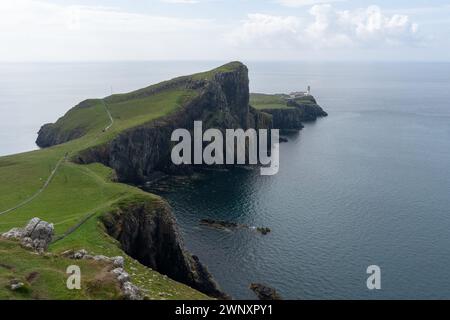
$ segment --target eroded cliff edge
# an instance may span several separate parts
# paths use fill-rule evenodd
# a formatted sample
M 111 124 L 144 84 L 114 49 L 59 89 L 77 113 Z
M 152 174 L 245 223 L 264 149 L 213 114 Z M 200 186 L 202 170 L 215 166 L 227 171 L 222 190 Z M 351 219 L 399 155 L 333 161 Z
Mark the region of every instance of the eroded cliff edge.
M 114 209 L 103 216 L 102 220 L 109 235 L 119 241 L 123 250 L 130 256 L 156 271 L 166 275 L 172 279 L 188 285 L 212 297 L 228 300 L 229 296 L 222 292 L 205 266 L 201 264 L 198 258 L 186 251 L 174 217 L 168 204 L 163 199 L 150 200 L 146 198 L 135 199 L 131 202 L 120 202 Z

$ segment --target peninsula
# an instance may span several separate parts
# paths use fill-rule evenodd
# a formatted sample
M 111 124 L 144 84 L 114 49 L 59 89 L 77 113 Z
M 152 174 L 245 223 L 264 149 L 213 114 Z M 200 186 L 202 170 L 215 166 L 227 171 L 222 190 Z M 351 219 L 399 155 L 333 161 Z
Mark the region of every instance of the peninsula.
M 201 120 L 206 128 L 278 128 L 284 130 L 300 130 L 304 121 L 312 121 L 326 114 L 311 96 L 292 98 L 287 95 L 249 94 L 248 68 L 240 62 L 232 62 L 211 71 L 180 77 L 125 94 L 117 94 L 101 99 L 85 100 L 70 110 L 54 123 L 41 126 L 36 143 L 43 149 L 0 158 L 0 234 L 14 228 L 26 226 L 34 216 L 53 225 L 54 233 L 46 251 L 36 255 L 17 241 L 0 237 L 0 299 L 124 299 L 121 278 L 127 278 L 141 291 L 140 297 L 150 299 L 187 299 L 228 298 L 202 263 L 185 249 L 170 207 L 164 199 L 141 190 L 133 185 L 154 179 L 163 174 L 191 174 L 195 167 L 188 165 L 175 166 L 170 160 L 171 134 L 176 127 L 192 130 L 194 121 Z M 71 291 L 66 288 L 66 267 L 73 264 L 76 258 L 83 275 L 80 290 Z M 113 270 L 118 276 L 110 276 Z

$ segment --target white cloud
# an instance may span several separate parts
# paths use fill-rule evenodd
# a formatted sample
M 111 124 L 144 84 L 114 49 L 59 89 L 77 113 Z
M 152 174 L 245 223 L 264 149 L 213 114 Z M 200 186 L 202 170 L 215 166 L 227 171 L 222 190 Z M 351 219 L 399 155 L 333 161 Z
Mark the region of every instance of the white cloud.
M 230 34 L 228 38 L 231 42 L 237 45 L 244 44 L 250 44 L 257 43 L 261 46 L 267 46 L 271 47 L 283 45 L 283 46 L 292 39 L 297 37 L 300 30 L 300 21 L 297 17 L 289 16 L 285 17 L 262 14 L 249 14 L 246 20 L 243 22 L 242 26 Z
M 346 0 L 277 0 L 278 3 L 284 6 L 289 7 L 296 7 L 309 6 L 317 4 L 330 3 L 335 2 L 339 2 L 348 1 Z
M 267 46 L 271 44 L 274 49 L 280 46 L 296 48 L 335 48 L 353 46 L 362 46 L 381 47 L 389 45 L 412 45 L 417 39 L 418 25 L 411 22 L 408 16 L 399 14 L 385 15 L 379 7 L 370 5 L 367 9 L 347 10 L 337 10 L 330 4 L 314 5 L 309 11 L 309 18 L 303 19 L 293 16 L 276 16 L 261 14 L 250 14 L 244 22 L 229 35 L 233 43 L 238 45 Z
M 331 33 L 336 32 L 346 33 L 356 42 L 374 45 L 393 44 L 413 44 L 418 38 L 418 24 L 412 23 L 407 15 L 396 14 L 390 15 L 385 15 L 379 7 L 375 6 L 370 6 L 366 9 L 360 9 L 353 11 L 336 11 L 327 16 L 328 21 L 336 21 L 336 29 L 332 30 L 327 30 Z M 316 7 L 316 14 L 319 16 L 326 5 Z
M 70 6 L 51 3 L 47 1 L 23 0 L 1 0 L 0 5 L 1 18 L 0 23 L 0 42 L 6 44 L 0 47 L 0 60 L 94 60 L 176 58 L 186 57 L 191 58 L 199 52 L 194 48 L 204 42 L 204 38 L 214 38 L 211 34 L 217 33 L 217 28 L 211 19 L 194 19 L 134 13 L 124 11 L 119 8 L 92 6 Z
M 410 45 L 421 44 L 422 38 L 419 34 L 429 34 L 425 31 L 419 32 L 418 26 L 409 16 L 390 11 L 386 12 L 375 6 L 354 10 L 338 10 L 331 5 L 315 5 L 302 16 L 293 14 L 286 16 L 256 13 L 250 14 L 242 21 L 229 20 L 218 15 L 218 20 L 188 18 L 150 14 L 128 12 L 116 7 L 86 6 L 73 6 L 57 4 L 51 0 L 1 0 L 0 8 L 0 61 L 44 60 L 48 61 L 69 60 L 139 60 L 162 59 L 212 59 L 216 60 L 249 59 L 296 59 L 305 57 L 320 58 L 336 57 L 339 53 L 343 58 L 359 56 L 366 57 L 367 52 L 377 57 L 382 53 L 389 58 L 392 52 L 400 57 L 411 54 Z M 422 53 L 430 55 L 446 50 L 438 50 L 428 53 L 424 47 Z M 398 51 L 399 45 L 406 48 Z

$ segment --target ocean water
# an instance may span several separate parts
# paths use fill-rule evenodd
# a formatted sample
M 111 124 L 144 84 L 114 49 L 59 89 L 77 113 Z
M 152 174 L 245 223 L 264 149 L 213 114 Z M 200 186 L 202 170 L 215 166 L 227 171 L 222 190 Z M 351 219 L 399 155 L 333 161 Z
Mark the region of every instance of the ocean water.
M 247 286 L 252 282 L 261 282 L 276 288 L 285 299 L 311 299 L 450 298 L 450 63 L 249 63 L 251 91 L 256 92 L 285 92 L 304 89 L 308 84 L 322 107 L 329 113 L 329 117 L 307 124 L 301 132 L 288 137 L 289 141 L 280 146 L 280 172 L 274 176 L 260 176 L 258 171 L 238 170 L 219 172 L 173 183 L 171 191 L 163 193 L 173 207 L 188 248 L 206 264 L 223 289 L 236 298 L 255 298 Z M 0 155 L 32 149 L 36 131 L 42 123 L 56 120 L 70 107 L 85 98 L 106 96 L 111 92 L 127 91 L 178 75 L 207 69 L 218 64 L 214 62 L 144 62 L 140 63 L 38 64 L 0 65 Z M 202 217 L 270 227 L 272 232 L 265 237 L 250 230 L 225 231 L 199 226 Z M 380 266 L 382 290 L 371 291 L 366 288 L 366 267 L 373 264 Z

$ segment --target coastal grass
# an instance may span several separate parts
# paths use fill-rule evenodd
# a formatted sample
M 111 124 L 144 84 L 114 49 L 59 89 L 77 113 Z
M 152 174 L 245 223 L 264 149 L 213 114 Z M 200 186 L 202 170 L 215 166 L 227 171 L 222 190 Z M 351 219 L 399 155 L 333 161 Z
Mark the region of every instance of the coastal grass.
M 77 106 L 67 113 L 54 124 L 60 135 L 67 135 L 71 132 L 83 132 L 81 138 L 70 141 L 70 152 L 74 154 L 84 149 L 99 145 L 109 141 L 125 130 L 142 125 L 156 119 L 170 114 L 178 110 L 183 105 L 199 94 L 194 90 L 177 88 L 170 90 L 163 90 L 154 94 L 144 97 L 139 97 L 129 100 L 104 98 L 106 99 L 88 100 L 87 106 Z M 105 108 L 109 110 L 114 121 L 113 125 L 107 131 L 103 130 L 110 124 L 110 120 Z
M 0 240 L 0 300 L 13 299 L 41 299 L 64 300 L 87 299 L 119 299 L 121 294 L 118 282 L 112 276 L 108 271 L 109 266 L 103 263 L 92 260 L 80 260 L 75 263 L 80 267 L 81 273 L 81 290 L 68 290 L 66 285 L 67 277 L 66 271 L 68 266 L 73 265 L 75 261 L 56 255 L 38 255 L 28 250 L 23 249 L 15 241 Z M 9 289 L 11 280 L 15 280 L 24 283 L 23 287 L 14 291 Z
M 186 299 L 210 299 L 209 297 L 183 284 L 177 282 L 143 265 L 134 259 L 123 253 L 118 242 L 107 235 L 100 218 L 110 208 L 104 208 L 86 222 L 75 232 L 71 234 L 66 238 L 51 245 L 50 252 L 63 252 L 67 250 L 78 250 L 86 247 L 90 253 L 111 256 L 121 255 L 125 257 L 125 268 L 130 275 L 131 281 L 142 289 L 147 298 L 156 300 L 161 299 L 175 300 Z M 125 201 L 133 201 L 134 197 L 127 197 Z M 151 194 L 148 200 L 152 200 Z M 146 195 L 142 194 L 139 198 Z
M 57 254 L 70 249 L 85 249 L 94 254 L 101 254 L 109 256 L 123 255 L 126 259 L 126 269 L 130 274 L 133 282 L 141 287 L 149 299 L 207 299 L 208 297 L 195 290 L 174 281 L 144 266 L 124 253 L 117 242 L 106 234 L 99 219 L 103 214 L 111 210 L 118 201 L 133 201 L 145 197 L 149 202 L 159 198 L 137 188 L 123 184 L 111 182 L 110 177 L 112 173 L 111 169 L 100 164 L 80 165 L 69 162 L 64 162 L 48 188 L 33 201 L 25 206 L 7 214 L 0 216 L 0 232 L 6 231 L 13 227 L 24 226 L 30 218 L 37 216 L 43 219 L 54 223 L 56 238 L 63 235 L 72 227 L 88 216 L 91 217 L 76 230 L 63 239 L 52 244 L 49 249 L 50 253 Z M 73 261 L 67 261 L 57 269 L 54 268 L 45 273 L 48 283 L 59 283 L 45 288 L 35 287 L 34 283 L 30 287 L 34 293 L 22 296 L 12 292 L 3 285 L 0 289 L 0 298 L 31 298 L 82 299 L 87 298 L 104 299 L 112 299 L 118 297 L 99 293 L 91 296 L 67 290 L 61 281 L 68 277 L 63 272 Z M 38 258 L 29 260 L 20 258 L 16 251 L 5 250 L 0 253 L 3 261 L 9 261 L 15 265 L 21 265 L 25 262 L 30 268 L 19 274 L 9 274 L 0 273 L 0 283 L 9 281 L 11 277 L 22 278 L 24 274 L 32 269 L 40 270 L 46 266 Z M 45 160 L 45 165 L 33 175 L 34 180 L 48 172 L 51 164 L 57 163 L 55 158 L 53 163 Z M 28 182 L 27 187 L 28 191 L 24 196 L 32 193 L 36 185 Z M 1 203 L 11 194 L 7 192 L 0 195 Z M 36 159 L 40 159 L 40 153 L 46 153 L 49 149 L 37 151 Z M 13 247 L 20 251 L 19 245 L 15 243 Z M 1 176 L 6 176 L 2 171 Z
M 259 110 L 278 109 L 291 109 L 296 107 L 289 106 L 287 102 L 292 98 L 285 94 L 270 94 L 254 93 L 250 93 L 250 105 Z M 316 106 L 317 104 L 313 96 L 308 95 L 291 99 L 295 101 L 298 105 L 305 106 Z
M 150 202 L 159 198 L 129 185 L 112 182 L 110 178 L 113 172 L 110 168 L 98 163 L 81 165 L 65 161 L 46 190 L 30 203 L 9 213 L 0 216 L 0 232 L 4 232 L 14 227 L 23 226 L 34 216 L 55 224 L 55 238 L 64 235 L 74 226 L 87 217 L 91 217 L 71 234 L 50 246 L 49 253 L 57 254 L 70 249 L 87 249 L 90 253 L 110 256 L 123 255 L 126 259 L 126 269 L 130 274 L 134 283 L 142 287 L 147 297 L 151 299 L 207 299 L 208 297 L 189 287 L 174 281 L 144 266 L 124 253 L 117 242 L 106 234 L 99 218 L 105 213 L 113 209 L 115 204 L 121 201 L 137 201 L 143 198 Z M 2 210 L 30 195 L 39 188 L 53 167 L 70 145 L 66 143 L 66 147 L 50 148 L 0 159 L 3 165 L 0 169 L 0 175 L 11 189 L 19 191 L 23 195 L 20 199 L 2 183 L 3 190 L 0 194 L 0 202 Z M 72 263 L 66 262 L 57 269 L 53 268 L 44 273 L 48 283 L 58 283 L 52 291 L 51 286 L 44 288 L 32 284 L 30 288 L 35 293 L 20 295 L 12 292 L 3 285 L 0 289 L 0 298 L 30 298 L 83 299 L 87 298 L 104 299 L 118 298 L 113 295 L 106 295 L 106 292 L 89 295 L 67 290 L 61 281 L 68 277 L 62 272 Z M 46 266 L 38 258 L 28 260 L 20 258 L 16 251 L 20 245 L 16 243 L 7 247 L 15 246 L 15 250 L 5 250 L 0 253 L 1 261 L 10 261 L 10 264 L 19 265 L 24 263 L 30 267 L 22 273 L 16 274 L 6 273 L 4 269 L 0 274 L 0 283 L 9 281 L 11 277 L 22 278 L 25 273 L 33 269 L 40 270 Z M 33 165 L 32 170 L 28 170 L 27 165 Z
M 269 109 L 279 109 L 292 108 L 288 106 L 287 105 L 285 95 L 273 94 L 250 93 L 250 105 L 256 109 L 260 110 Z
M 112 209 L 119 201 L 135 201 L 144 198 L 148 201 L 155 201 L 158 197 L 131 186 L 111 181 L 113 170 L 99 163 L 82 165 L 70 162 L 70 157 L 90 147 L 108 142 L 123 131 L 143 124 L 174 112 L 198 95 L 197 91 L 180 88 L 172 88 L 147 96 L 131 96 L 133 99 L 116 98 L 110 99 L 105 105 L 103 100 L 97 99 L 89 100 L 72 109 L 54 124 L 61 130 L 77 130 L 84 133 L 81 137 L 53 147 L 10 156 L 0 157 L 0 212 L 13 207 L 34 195 L 41 189 L 59 160 L 64 159 L 49 185 L 32 201 L 10 212 L 0 215 L 0 233 L 15 227 L 23 227 L 31 218 L 36 217 L 54 223 L 56 238 L 66 236 L 50 246 L 49 251 L 52 255 L 50 258 L 34 254 L 21 248 L 18 243 L 0 240 L 0 262 L 9 266 L 0 268 L 0 299 L 32 299 L 36 298 L 61 299 L 117 299 L 117 291 L 112 284 L 104 290 L 94 289 L 88 292 L 70 291 L 65 287 L 65 269 L 73 262 L 58 256 L 61 252 L 71 249 L 85 249 L 92 253 L 110 256 L 123 255 L 126 260 L 126 270 L 131 275 L 132 281 L 143 289 L 149 299 L 207 299 L 207 296 L 189 287 L 174 281 L 144 266 L 124 253 L 117 242 L 105 233 L 100 217 Z M 39 272 L 41 280 L 27 284 L 23 292 L 14 292 L 7 288 L 7 283 L 13 278 L 23 279 L 31 272 Z M 95 281 L 95 274 L 102 274 L 103 266 L 91 265 L 84 261 L 80 262 L 87 271 L 86 281 Z M 110 129 L 105 131 L 110 122 L 105 106 L 111 112 L 114 122 Z M 67 233 L 81 222 L 85 222 L 70 234 Z
M 241 67 L 242 65 L 241 63 L 237 61 L 233 61 L 233 62 L 228 63 L 212 70 L 204 72 L 201 72 L 190 76 L 191 79 L 196 80 L 209 80 L 213 79 L 216 74 L 221 73 L 226 73 L 235 71 L 236 69 Z

